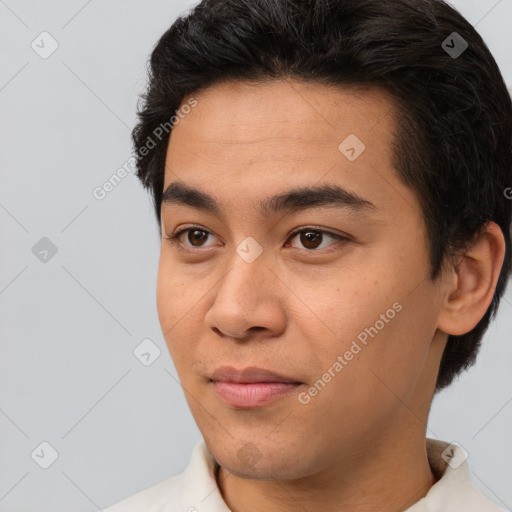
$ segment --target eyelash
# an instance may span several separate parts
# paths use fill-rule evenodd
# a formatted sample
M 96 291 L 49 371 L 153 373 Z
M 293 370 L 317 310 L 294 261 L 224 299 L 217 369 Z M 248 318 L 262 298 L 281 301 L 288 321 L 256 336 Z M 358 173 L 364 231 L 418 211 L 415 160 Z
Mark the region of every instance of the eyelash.
M 328 236 L 341 242 L 347 242 L 351 240 L 349 238 L 324 230 L 313 227 L 301 227 L 290 233 L 288 240 L 303 232 L 313 232 Z M 166 236 L 164 237 L 172 247 L 177 244 L 184 245 L 179 242 L 179 238 L 183 233 L 197 230 L 208 234 L 212 234 L 207 230 L 199 226 L 192 226 L 183 229 L 171 236 Z M 330 250 L 314 249 L 309 249 L 305 248 L 304 250 L 311 252 L 331 252 L 337 248 Z M 181 250 L 188 250 L 195 251 L 195 249 L 185 245 Z M 200 250 L 202 248 L 196 248 Z

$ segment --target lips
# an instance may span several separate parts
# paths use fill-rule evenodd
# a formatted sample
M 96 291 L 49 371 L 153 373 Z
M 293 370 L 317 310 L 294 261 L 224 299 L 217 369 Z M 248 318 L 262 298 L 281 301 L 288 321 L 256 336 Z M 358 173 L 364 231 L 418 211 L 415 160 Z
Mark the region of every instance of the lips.
M 280 383 L 301 384 L 298 380 L 271 371 L 256 367 L 250 367 L 239 370 L 233 367 L 225 366 L 214 371 L 210 379 L 217 382 L 254 383 Z
M 269 404 L 279 398 L 290 396 L 292 391 L 303 384 L 294 379 L 265 369 L 253 367 L 238 370 L 232 367 L 222 367 L 213 372 L 211 379 L 211 383 L 215 392 L 224 402 L 233 407 L 238 408 L 252 408 L 261 407 Z

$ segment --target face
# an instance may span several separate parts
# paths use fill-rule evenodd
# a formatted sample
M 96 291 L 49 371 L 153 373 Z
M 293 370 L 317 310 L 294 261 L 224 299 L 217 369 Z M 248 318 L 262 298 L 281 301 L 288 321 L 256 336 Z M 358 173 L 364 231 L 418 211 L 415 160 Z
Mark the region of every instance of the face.
M 385 439 L 398 442 L 407 432 L 423 430 L 445 338 L 436 326 L 442 298 L 440 283 L 430 281 L 427 240 L 422 212 L 414 192 L 401 182 L 392 164 L 393 105 L 390 97 L 377 90 L 362 92 L 288 80 L 258 84 L 227 82 L 210 87 L 194 97 L 197 103 L 173 129 L 167 153 L 162 214 L 162 240 L 157 289 L 157 307 L 162 330 L 195 421 L 215 459 L 230 472 L 248 478 L 299 478 L 318 473 Z M 215 374 L 221 368 L 266 370 L 278 376 L 261 372 Z

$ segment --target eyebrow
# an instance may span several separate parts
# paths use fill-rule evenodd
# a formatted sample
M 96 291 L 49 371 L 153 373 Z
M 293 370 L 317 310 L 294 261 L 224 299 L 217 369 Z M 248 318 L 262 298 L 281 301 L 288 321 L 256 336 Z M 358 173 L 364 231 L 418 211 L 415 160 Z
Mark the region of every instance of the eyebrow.
M 321 206 L 340 208 L 350 210 L 356 213 L 367 211 L 373 211 L 377 209 L 374 203 L 358 195 L 339 186 L 331 184 L 325 184 L 320 186 L 302 187 L 292 189 L 265 199 L 260 202 L 260 213 L 265 216 L 269 216 L 295 212 Z M 217 215 L 225 215 L 225 210 L 215 198 L 205 192 L 181 183 L 173 182 L 164 190 L 162 198 L 162 205 L 175 204 L 183 205 L 199 209 Z

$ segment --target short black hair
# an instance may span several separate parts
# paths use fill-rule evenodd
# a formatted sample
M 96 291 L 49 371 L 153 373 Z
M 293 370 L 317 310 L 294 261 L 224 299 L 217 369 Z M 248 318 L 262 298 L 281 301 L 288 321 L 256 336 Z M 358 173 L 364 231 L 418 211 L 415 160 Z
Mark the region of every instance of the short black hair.
M 497 222 L 505 237 L 505 258 L 491 304 L 478 324 L 465 335 L 450 335 L 440 365 L 435 391 L 450 385 L 455 377 L 474 363 L 483 335 L 495 313 L 505 289 L 511 266 L 512 100 L 497 64 L 487 46 L 471 24 L 457 10 L 440 0 L 204 0 L 188 12 L 181 15 L 160 38 L 152 52 L 148 69 L 148 83 L 138 110 L 138 122 L 132 133 L 138 177 L 151 192 L 161 235 L 161 209 L 167 148 L 172 126 L 169 119 L 179 119 L 180 108 L 187 97 L 221 81 L 234 80 L 263 82 L 274 79 L 291 78 L 345 87 L 380 88 L 392 95 L 397 113 L 393 163 L 398 175 L 416 194 L 423 212 L 429 241 L 430 280 L 437 278 L 449 255 L 467 247 L 488 221 Z

